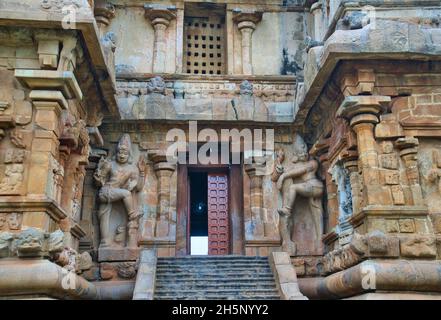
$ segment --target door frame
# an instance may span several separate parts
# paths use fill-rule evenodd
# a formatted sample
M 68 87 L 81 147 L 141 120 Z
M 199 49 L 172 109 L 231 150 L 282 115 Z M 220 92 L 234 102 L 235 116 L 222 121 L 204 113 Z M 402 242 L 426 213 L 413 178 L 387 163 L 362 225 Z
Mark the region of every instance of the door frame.
M 215 172 L 222 173 L 227 173 L 228 179 L 228 183 L 229 197 L 228 201 L 229 219 L 229 254 L 233 254 L 240 255 L 244 254 L 244 227 L 243 204 L 243 188 L 242 165 L 193 165 L 179 164 L 177 170 L 177 217 L 176 240 L 176 256 L 184 256 L 190 254 L 190 223 L 189 225 L 190 213 L 189 209 L 190 201 L 190 189 L 189 172 L 204 172 L 211 173 Z

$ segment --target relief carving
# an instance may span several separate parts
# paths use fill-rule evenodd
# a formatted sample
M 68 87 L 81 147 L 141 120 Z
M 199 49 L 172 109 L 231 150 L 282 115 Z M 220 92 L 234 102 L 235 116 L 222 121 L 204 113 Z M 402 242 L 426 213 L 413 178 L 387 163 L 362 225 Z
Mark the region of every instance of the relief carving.
M 344 168 L 341 164 L 336 164 L 329 171 L 331 175 L 333 180 L 337 186 L 338 197 L 339 211 L 339 216 L 338 220 L 339 224 L 337 228 L 337 232 L 340 233 L 344 231 L 352 228 L 348 221 L 353 214 L 352 199 L 352 194 L 350 178 L 348 170 Z
M 4 176 L 0 183 L 0 192 L 4 193 L 15 192 L 13 193 L 20 191 L 21 186 L 22 186 L 24 170 L 24 166 L 21 164 L 9 164 L 8 166 L 7 164 L 5 171 Z
M 323 183 L 316 177 L 318 166 L 318 161 L 309 158 L 303 139 L 297 136 L 297 152 L 293 155 L 290 163 L 282 166 L 283 157 L 278 159 L 272 176 L 274 182 L 277 178 L 277 189 L 283 192 L 283 207 L 277 210 L 280 216 L 279 225 L 279 229 L 282 240 L 282 249 L 292 255 L 296 254 L 296 245 L 292 238 L 294 231 L 293 216 L 300 213 L 293 212 L 294 206 L 298 200 L 298 195 L 306 198 L 308 202 L 308 213 L 313 222 L 313 230 L 310 230 L 315 233 L 315 237 L 319 239 L 322 234 L 322 217 L 323 211 L 321 201 L 324 189 Z
M 17 212 L 3 213 L 5 212 L 1 213 L 0 214 L 0 230 L 16 231 L 21 229 L 22 221 L 22 213 Z
M 145 158 L 141 156 L 136 166 L 132 164 L 131 156 L 132 150 L 130 138 L 129 134 L 124 134 L 121 138 L 116 148 L 116 154 L 114 159 L 110 160 L 102 158 L 99 163 L 97 169 L 94 174 L 94 179 L 101 187 L 98 194 L 100 203 L 98 215 L 100 222 L 101 242 L 99 247 L 107 247 L 116 244 L 112 240 L 115 235 L 111 231 L 112 209 L 115 203 L 122 201 L 123 205 L 128 217 L 128 221 L 127 225 L 128 231 L 127 247 L 137 247 L 137 233 L 139 225 L 138 221 L 141 214 L 135 206 L 134 200 L 135 194 L 143 189 L 145 177 Z
M 163 95 L 165 94 L 165 91 L 166 85 L 163 79 L 159 76 L 155 76 L 154 78 L 150 79 L 150 80 L 147 84 L 147 92 L 150 93 L 157 93 Z
M 26 143 L 25 145 L 23 134 L 23 133 L 19 131 L 21 130 L 15 129 L 11 131 L 11 140 L 12 144 L 18 148 L 25 149 L 26 147 Z

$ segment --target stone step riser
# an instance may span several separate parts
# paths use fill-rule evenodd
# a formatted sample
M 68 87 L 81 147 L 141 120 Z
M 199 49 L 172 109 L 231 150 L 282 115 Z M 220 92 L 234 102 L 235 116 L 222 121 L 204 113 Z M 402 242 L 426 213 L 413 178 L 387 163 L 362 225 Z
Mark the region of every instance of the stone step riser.
M 226 290 L 215 290 L 207 292 L 207 291 L 196 290 L 190 291 L 159 291 L 154 295 L 161 296 L 205 296 L 209 295 L 230 296 L 245 296 L 249 297 L 254 296 L 274 296 L 278 294 L 276 290 L 251 290 L 247 291 L 247 290 L 242 291 Z
M 277 289 L 271 269 L 267 257 L 217 256 L 215 257 L 208 257 L 158 258 L 156 276 L 155 299 L 162 300 L 212 299 L 215 300 L 245 300 L 249 299 L 260 300 L 280 299 L 279 293 Z
M 196 274 L 192 273 L 180 274 L 172 273 L 174 274 L 156 274 L 156 280 L 159 281 L 169 280 L 171 281 L 175 279 L 180 279 L 188 281 L 195 280 L 201 280 L 205 279 L 212 280 L 217 280 L 219 281 L 228 280 L 232 281 L 238 279 L 244 279 L 252 281 L 258 281 L 263 278 L 266 279 L 270 278 L 272 276 L 270 273 L 262 275 L 259 277 L 252 277 L 252 275 L 246 275 L 244 278 L 244 275 L 232 274 Z
M 156 285 L 161 285 L 169 283 L 172 283 L 177 285 L 196 284 L 208 285 L 215 284 L 219 284 L 220 280 L 218 279 L 202 279 L 198 278 L 188 279 L 175 279 L 164 278 L 156 280 Z M 260 279 L 256 280 L 256 279 L 249 278 L 247 279 L 240 278 L 236 279 L 222 279 L 222 283 L 229 284 L 229 283 L 234 284 L 238 284 L 236 285 L 242 284 L 246 285 L 250 283 L 263 284 L 274 284 L 274 279 L 270 278 L 264 279 L 265 280 Z
M 186 290 L 199 290 L 203 291 L 208 290 L 235 290 L 239 291 L 246 290 L 277 290 L 276 285 L 252 285 L 248 286 L 240 285 L 236 286 L 232 285 L 228 286 L 228 285 L 224 286 L 224 285 L 215 286 L 211 285 L 207 286 L 201 285 L 189 285 L 184 287 L 180 286 L 170 286 L 164 285 L 166 286 L 155 286 L 156 292 L 171 291 Z
M 280 296 L 269 297 L 265 296 L 265 297 L 260 296 L 252 297 L 240 297 L 242 296 L 234 297 L 228 297 L 210 296 L 198 297 L 178 296 L 173 296 L 169 297 L 155 297 L 155 300 L 260 300 L 264 301 L 269 300 L 280 300 Z
M 184 273 L 201 274 L 205 274 L 209 273 L 214 274 L 229 274 L 233 273 L 248 274 L 256 274 L 258 273 L 271 274 L 272 270 L 268 268 L 262 269 L 247 269 L 237 268 L 239 269 L 234 268 L 218 269 L 214 268 L 208 269 L 203 269 L 183 268 L 159 268 L 156 273 L 177 273 L 181 274 Z

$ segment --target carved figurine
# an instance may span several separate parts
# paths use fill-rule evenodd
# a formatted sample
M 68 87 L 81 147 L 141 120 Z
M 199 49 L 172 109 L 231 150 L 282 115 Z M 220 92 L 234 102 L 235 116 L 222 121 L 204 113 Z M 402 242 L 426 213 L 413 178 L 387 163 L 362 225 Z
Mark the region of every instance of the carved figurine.
M 277 182 L 277 186 L 278 190 L 283 191 L 283 207 L 277 210 L 280 216 L 279 225 L 280 234 L 282 239 L 282 249 L 292 255 L 296 253 L 296 247 L 291 237 L 293 226 L 293 221 L 292 217 L 294 205 L 298 195 L 308 198 L 311 212 L 316 229 L 317 235 L 321 235 L 321 218 L 322 214 L 321 199 L 324 189 L 323 184 L 316 176 L 318 165 L 317 161 L 313 159 L 308 159 L 308 155 L 306 151 L 302 151 L 292 157 L 292 164 L 283 167 L 284 156 L 283 151 L 279 151 L 272 176 L 273 181 Z M 289 184 L 283 189 L 285 180 Z
M 129 134 L 124 134 L 121 138 L 116 148 L 116 154 L 114 159 L 110 161 L 106 159 L 102 158 L 94 175 L 94 179 L 101 187 L 99 194 L 100 205 L 98 214 L 100 222 L 101 241 L 100 246 L 105 247 L 110 246 L 113 237 L 110 233 L 110 217 L 112 209 L 112 204 L 117 201 L 122 201 L 127 212 L 128 216 L 128 247 L 137 247 L 137 239 L 138 221 L 141 213 L 136 208 L 134 204 L 134 193 L 141 191 L 144 185 L 145 175 L 145 159 L 141 156 L 136 166 L 131 163 L 131 143 Z

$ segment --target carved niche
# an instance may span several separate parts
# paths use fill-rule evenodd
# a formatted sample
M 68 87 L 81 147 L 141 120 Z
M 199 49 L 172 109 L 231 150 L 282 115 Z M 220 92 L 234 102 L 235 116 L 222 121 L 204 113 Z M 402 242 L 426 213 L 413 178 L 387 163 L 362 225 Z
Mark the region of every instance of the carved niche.
M 143 189 L 145 178 L 145 161 L 142 155 L 136 165 L 132 163 L 132 146 L 129 134 L 124 134 L 117 145 L 115 154 L 112 159 L 101 159 L 94 174 L 94 179 L 100 188 L 98 195 L 99 203 L 98 215 L 100 222 L 100 248 L 113 247 L 126 247 L 134 248 L 138 246 L 138 234 L 139 220 L 141 213 L 137 207 L 137 199 L 136 194 Z M 127 239 L 123 239 L 125 234 L 127 234 Z

